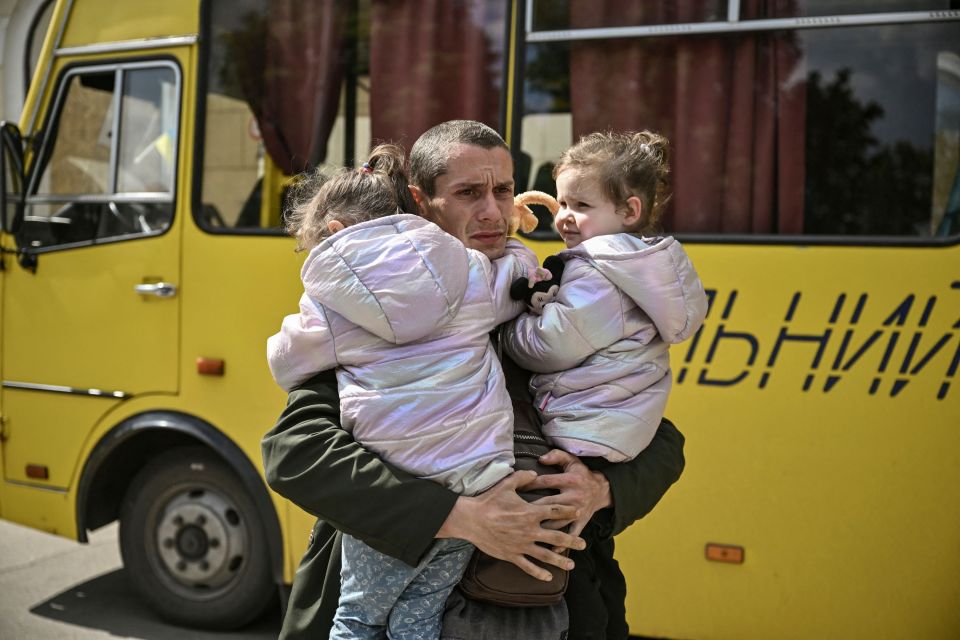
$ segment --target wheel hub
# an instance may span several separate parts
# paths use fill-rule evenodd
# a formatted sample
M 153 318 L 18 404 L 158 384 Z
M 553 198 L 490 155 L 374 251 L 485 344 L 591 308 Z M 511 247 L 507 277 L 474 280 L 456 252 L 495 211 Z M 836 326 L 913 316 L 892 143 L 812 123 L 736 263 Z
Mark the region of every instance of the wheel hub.
M 176 548 L 179 554 L 183 557 L 190 560 L 200 560 L 205 556 L 209 548 L 209 541 L 206 533 L 203 528 L 195 525 L 186 525 L 178 531 L 176 539 Z
M 224 586 L 232 580 L 248 554 L 248 538 L 245 525 L 241 520 L 237 509 L 217 493 L 205 490 L 192 490 L 177 495 L 168 502 L 159 519 L 156 529 L 156 541 L 160 559 L 168 574 L 178 583 L 192 588 L 213 589 Z

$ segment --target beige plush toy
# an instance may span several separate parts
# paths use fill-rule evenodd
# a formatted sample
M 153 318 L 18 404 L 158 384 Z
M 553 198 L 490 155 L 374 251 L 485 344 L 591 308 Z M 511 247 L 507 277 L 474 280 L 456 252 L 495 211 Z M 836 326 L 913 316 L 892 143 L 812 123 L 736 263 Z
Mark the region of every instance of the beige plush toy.
M 533 231 L 539 222 L 537 218 L 528 205 L 532 204 L 539 204 L 547 207 L 554 216 L 559 210 L 560 206 L 555 198 L 546 193 L 538 191 L 528 191 L 515 196 L 513 214 L 508 226 L 508 235 L 514 235 L 518 229 L 526 233 Z

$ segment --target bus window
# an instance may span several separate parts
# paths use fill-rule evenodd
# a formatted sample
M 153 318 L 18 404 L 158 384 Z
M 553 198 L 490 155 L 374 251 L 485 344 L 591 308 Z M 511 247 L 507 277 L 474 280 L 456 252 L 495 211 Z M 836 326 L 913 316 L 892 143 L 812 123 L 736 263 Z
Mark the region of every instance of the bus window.
M 319 167 L 328 172 L 357 163 L 376 142 L 391 141 L 409 147 L 423 131 L 442 121 L 457 118 L 477 119 L 499 129 L 507 3 L 476 0 L 452 3 L 413 0 L 400 3 L 374 1 L 297 3 L 281 0 L 214 1 L 207 3 L 203 95 L 202 187 L 195 215 L 199 225 L 207 231 L 280 233 L 283 189 L 293 175 Z
M 602 28 L 647 25 L 663 25 L 683 23 L 717 22 L 726 19 L 728 10 L 727 0 L 701 0 L 697 2 L 670 2 L 646 3 L 647 7 L 640 11 L 622 12 L 620 6 L 610 3 L 597 3 L 593 11 L 581 13 L 573 23 L 568 1 L 544 0 L 534 0 L 532 10 L 532 27 L 536 31 L 568 30 L 574 28 Z
M 532 10 L 532 27 L 537 32 L 592 28 L 618 28 L 631 26 L 684 25 L 733 20 L 760 20 L 782 18 L 798 18 L 906 12 L 933 11 L 958 8 L 955 0 L 877 0 L 870 2 L 859 0 L 781 0 L 770 2 L 731 2 L 727 0 L 705 0 L 673 2 L 647 3 L 645 7 L 623 12 L 621 3 L 609 2 L 594 3 L 592 11 L 572 16 L 569 7 L 571 0 L 534 0 Z M 589 4 L 580 0 L 573 0 L 573 3 Z
M 956 81 L 945 80 L 948 61 L 960 54 L 960 22 L 917 14 L 916 22 L 895 23 L 882 14 L 847 16 L 842 24 L 828 28 L 798 28 L 796 17 L 824 15 L 826 2 L 737 3 L 742 13 L 727 22 L 727 7 L 707 2 L 653 3 L 568 1 L 534 4 L 544 16 L 526 38 L 521 150 L 532 158 L 529 178 L 536 188 L 553 191 L 550 171 L 559 153 L 581 135 L 593 131 L 654 129 L 668 136 L 672 144 L 672 197 L 663 220 L 665 231 L 692 234 L 811 236 L 825 238 L 928 238 L 944 234 L 947 192 L 954 182 L 958 143 L 947 114 L 956 106 Z M 899 0 L 870 5 L 874 11 L 910 11 L 951 7 L 949 2 Z M 749 21 L 761 19 L 769 24 L 752 29 Z M 541 231 L 549 228 L 550 220 L 542 219 Z
M 40 194 L 61 195 L 101 195 L 107 193 L 109 186 L 109 169 L 111 150 L 116 73 L 113 69 L 98 73 L 75 74 L 70 77 L 57 123 L 57 134 L 48 137 L 52 140 L 52 146 L 39 190 Z
M 172 69 L 168 68 L 134 70 L 124 74 L 124 89 L 121 100 L 120 135 L 118 147 L 117 193 L 154 193 L 172 196 L 174 189 L 174 177 L 173 173 L 178 105 Z
M 146 66 L 139 64 L 71 71 L 65 76 L 50 130 L 45 139 L 50 143 L 43 151 L 27 201 L 27 211 L 20 235 L 24 245 L 38 249 L 157 234 L 167 229 L 172 221 L 178 109 L 177 73 L 172 66 Z

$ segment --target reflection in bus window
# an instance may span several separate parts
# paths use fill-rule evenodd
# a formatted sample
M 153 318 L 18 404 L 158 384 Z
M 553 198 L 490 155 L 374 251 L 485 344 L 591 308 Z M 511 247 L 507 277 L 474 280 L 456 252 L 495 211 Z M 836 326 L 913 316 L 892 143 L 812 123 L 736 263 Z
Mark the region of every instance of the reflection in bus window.
M 860 0 L 781 0 L 773 3 L 741 2 L 741 20 L 772 18 L 813 17 L 843 15 L 872 14 L 884 12 L 915 12 L 957 9 L 960 5 L 956 0 L 874 0 L 867 2 Z
M 943 22 L 533 43 L 527 44 L 522 148 L 531 158 L 531 181 L 580 135 L 597 130 L 654 129 L 672 139 L 674 195 L 663 222 L 668 232 L 840 236 L 933 236 L 943 215 L 934 201 L 934 176 L 950 172 L 950 153 L 956 155 L 957 140 L 941 133 L 950 127 L 938 124 L 938 103 L 951 100 L 941 69 L 944 54 L 960 55 L 960 22 Z M 588 10 L 585 3 L 569 2 L 571 25 L 592 24 L 598 6 L 622 8 L 624 23 L 639 22 L 648 4 L 606 0 Z
M 565 30 L 691 24 L 716 22 L 835 16 L 845 16 L 901 12 L 928 12 L 960 9 L 960 0 L 874 0 L 868 3 L 861 0 L 775 0 L 771 1 L 745 0 L 733 3 L 726 0 L 687 0 L 679 2 L 628 2 L 634 6 L 625 11 L 623 4 L 590 0 L 530 0 L 532 4 L 532 27 L 535 32 Z
M 936 126 L 932 223 L 932 228 L 936 230 L 936 235 L 947 236 L 960 233 L 960 152 L 960 79 L 960 56 L 951 52 L 941 52 L 937 59 L 938 78 L 936 108 Z
M 52 194 L 103 194 L 109 190 L 109 166 L 113 121 L 113 98 L 115 79 L 115 71 L 71 76 L 59 118 L 58 135 L 51 138 L 54 145 L 49 157 L 40 192 Z
M 204 65 L 206 81 L 201 201 L 195 215 L 200 226 L 209 230 L 262 230 L 278 233 L 283 191 L 291 176 L 316 167 L 332 170 L 351 165 L 367 154 L 374 141 L 394 141 L 408 148 L 423 131 L 442 121 L 455 118 L 477 119 L 499 129 L 506 4 L 481 1 L 439 2 L 428 0 L 297 3 L 286 0 L 210 1 L 209 48 Z
M 155 68 L 126 74 L 121 109 L 121 136 L 119 142 L 119 159 L 116 191 L 130 193 L 159 192 L 173 194 L 173 174 L 178 104 L 173 70 L 169 68 Z
M 573 28 L 586 29 L 612 27 L 664 25 L 687 23 L 713 22 L 726 20 L 728 13 L 728 0 L 703 0 L 696 2 L 635 2 L 635 10 L 624 12 L 621 5 L 605 2 L 595 3 L 591 0 L 533 0 L 533 28 L 537 31 L 564 30 Z M 573 22 L 571 14 L 577 15 L 577 19 Z M 571 11 L 570 5 L 576 7 Z

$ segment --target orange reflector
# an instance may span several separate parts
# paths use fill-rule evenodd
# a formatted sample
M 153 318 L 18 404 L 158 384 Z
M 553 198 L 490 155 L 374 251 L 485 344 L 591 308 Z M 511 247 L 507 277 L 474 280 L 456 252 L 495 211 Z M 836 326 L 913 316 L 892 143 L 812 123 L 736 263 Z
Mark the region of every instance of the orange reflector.
M 45 480 L 49 478 L 48 468 L 44 465 L 30 464 L 26 464 L 26 475 L 28 478 L 41 479 Z
M 707 543 L 705 550 L 705 555 L 706 559 L 712 561 L 739 564 L 743 564 L 745 552 L 744 547 L 712 543 Z
M 199 357 L 196 361 L 198 373 L 201 375 L 206 375 L 223 376 L 225 368 L 225 361 L 221 359 Z

